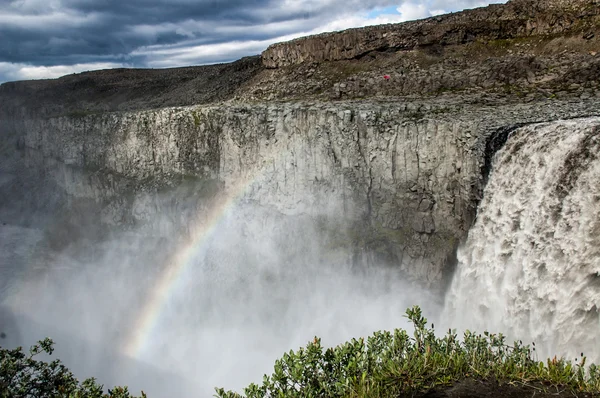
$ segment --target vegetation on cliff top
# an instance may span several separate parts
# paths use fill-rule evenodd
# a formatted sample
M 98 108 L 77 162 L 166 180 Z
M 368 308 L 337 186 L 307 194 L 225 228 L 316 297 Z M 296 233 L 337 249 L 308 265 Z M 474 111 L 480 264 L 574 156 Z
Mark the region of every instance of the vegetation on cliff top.
M 553 358 L 541 363 L 535 359 L 535 346 L 523 345 L 520 341 L 508 346 L 502 334 L 477 334 L 467 331 L 461 341 L 451 329 L 444 337 L 436 337 L 433 324 L 430 329 L 418 306 L 406 311 L 406 316 L 415 327 L 412 337 L 404 330 L 380 331 L 365 339 L 355 339 L 333 348 L 324 348 L 317 337 L 304 348 L 286 353 L 275 363 L 273 375 L 264 377 L 262 384 L 252 384 L 243 391 L 248 398 L 269 397 L 406 397 L 423 396 L 434 397 L 453 396 L 442 391 L 470 382 L 471 396 L 482 396 L 481 390 L 488 388 L 484 395 L 493 397 L 508 396 L 580 396 L 597 396 L 600 392 L 600 368 L 593 364 L 585 367 L 586 357 L 574 362 Z M 36 360 L 35 356 L 41 353 L 53 354 L 52 341 L 47 339 L 33 346 L 26 355 L 21 348 L 10 350 L 0 348 L 0 397 L 15 397 L 134 398 L 125 387 L 118 387 L 105 393 L 94 378 L 79 382 L 59 360 L 48 362 Z M 216 387 L 217 398 L 242 398 L 240 394 Z M 464 396 L 465 392 L 455 391 L 456 396 Z M 489 392 L 490 384 L 495 388 Z
M 275 363 L 274 372 L 270 377 L 265 374 L 262 385 L 252 384 L 243 391 L 248 398 L 269 397 L 388 397 L 421 396 L 468 379 L 508 384 L 521 387 L 522 392 L 536 392 L 536 396 L 543 396 L 553 390 L 553 396 L 580 394 L 586 396 L 600 393 L 600 369 L 593 364 L 585 368 L 585 357 L 574 364 L 563 359 L 554 358 L 545 362 L 538 362 L 535 358 L 535 347 L 516 342 L 510 347 L 502 334 L 477 334 L 467 331 L 462 342 L 451 329 L 443 338 L 436 337 L 433 324 L 430 329 L 418 306 L 407 310 L 406 315 L 415 328 L 413 338 L 405 330 L 383 331 L 375 333 L 367 339 L 355 339 L 333 348 L 323 348 L 320 339 L 316 338 L 305 347 L 285 354 Z M 239 394 L 218 388 L 217 393 L 219 398 L 242 398 Z
M 11 350 L 0 347 L 0 398 L 53 398 L 58 397 L 81 398 L 136 398 L 131 395 L 126 387 L 117 387 L 105 393 L 102 385 L 98 384 L 94 378 L 89 378 L 82 382 L 78 381 L 71 371 L 64 366 L 59 359 L 49 362 L 36 359 L 37 355 L 44 354 L 52 355 L 53 351 L 53 341 L 47 338 L 30 347 L 29 353 L 25 353 L 21 347 Z M 145 398 L 147 396 L 142 392 L 141 398 Z

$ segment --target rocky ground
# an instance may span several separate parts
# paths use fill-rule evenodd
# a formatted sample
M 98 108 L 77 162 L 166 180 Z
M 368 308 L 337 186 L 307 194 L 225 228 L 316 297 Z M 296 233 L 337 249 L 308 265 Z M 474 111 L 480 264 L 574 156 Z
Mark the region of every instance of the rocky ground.
M 77 117 L 101 112 L 149 109 L 216 102 L 229 99 L 239 86 L 264 69 L 259 56 L 240 59 L 234 63 L 165 69 L 111 69 L 69 75 L 56 79 L 14 82 L 10 82 L 0 85 L 0 114 L 14 109 L 25 108 L 27 112 L 46 117 L 68 115 Z
M 423 398 L 480 398 L 484 397 L 489 398 L 522 398 L 527 397 L 548 398 L 552 397 L 557 398 L 577 397 L 584 398 L 595 396 L 594 395 L 585 393 L 574 394 L 571 390 L 564 388 L 548 387 L 541 384 L 535 384 L 527 385 L 500 383 L 495 380 L 483 380 L 466 379 L 446 388 L 437 388 L 421 396 Z
M 46 116 L 68 115 L 77 116 L 106 111 L 133 110 L 233 101 L 238 102 L 316 100 L 327 101 L 359 99 L 450 97 L 469 102 L 523 102 L 559 98 L 585 99 L 599 95 L 600 77 L 600 6 L 597 0 L 512 0 L 507 3 L 413 22 L 355 29 L 313 36 L 271 46 L 260 56 L 249 57 L 229 64 L 155 70 L 149 69 L 120 69 L 73 74 L 59 79 L 6 83 L 0 86 L 0 115 L 18 107 Z
M 310 97 L 327 100 L 414 96 L 423 97 L 463 97 L 467 99 L 486 99 L 496 101 L 528 102 L 551 98 L 587 98 L 596 95 L 600 73 L 600 58 L 596 50 L 600 48 L 600 42 L 593 38 L 589 40 L 579 37 L 532 37 L 528 38 L 490 40 L 452 46 L 395 51 L 373 51 L 358 59 L 305 63 L 298 65 L 266 70 L 256 76 L 238 94 L 238 99 L 251 100 L 278 99 L 289 100 Z

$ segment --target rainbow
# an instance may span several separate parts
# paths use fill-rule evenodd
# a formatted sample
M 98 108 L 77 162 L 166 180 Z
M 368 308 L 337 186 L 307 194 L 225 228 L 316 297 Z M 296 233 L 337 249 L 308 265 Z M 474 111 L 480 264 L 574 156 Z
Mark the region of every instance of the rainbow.
M 132 333 L 127 339 L 123 348 L 123 352 L 130 357 L 137 358 L 144 349 L 159 321 L 163 308 L 168 301 L 182 276 L 193 262 L 194 257 L 199 253 L 204 243 L 217 229 L 220 224 L 257 179 L 260 170 L 257 166 L 254 172 L 244 178 L 239 178 L 236 183 L 231 185 L 211 208 L 206 216 L 199 215 L 192 225 L 194 226 L 186 243 L 179 248 L 167 263 L 150 293 L 145 305 L 133 326 Z

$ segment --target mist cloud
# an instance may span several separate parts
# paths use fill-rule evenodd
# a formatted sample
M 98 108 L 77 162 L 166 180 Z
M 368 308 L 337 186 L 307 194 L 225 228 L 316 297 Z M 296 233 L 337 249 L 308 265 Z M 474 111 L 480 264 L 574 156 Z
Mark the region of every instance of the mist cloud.
M 403 315 L 407 307 L 420 304 L 428 316 L 436 316 L 441 308 L 440 297 L 405 280 L 398 269 L 366 258 L 354 267 L 346 233 L 333 236 L 309 216 L 286 216 L 248 202 L 232 208 L 211 235 L 194 243 L 193 255 L 187 257 L 179 275 L 164 293 L 159 307 L 151 306 L 154 322 L 140 328 L 139 316 L 146 313 L 151 294 L 161 283 L 165 268 L 180 257 L 174 255 L 189 244 L 184 234 L 168 238 L 152 238 L 150 232 L 142 227 L 131 231 L 117 231 L 102 241 L 73 241 L 61 251 L 53 254 L 45 269 L 28 269 L 26 274 L 12 277 L 14 288 L 0 297 L 0 326 L 4 325 L 12 344 L 27 346 L 48 335 L 57 343 L 55 355 L 66 363 L 81 378 L 94 376 L 108 386 L 125 383 L 134 391 L 144 390 L 153 396 L 210 396 L 216 386 L 239 390 L 251 382 L 260 381 L 263 374 L 271 372 L 274 362 L 284 352 L 303 346 L 315 336 L 322 337 L 325 345 L 332 346 L 354 337 L 366 336 L 377 330 L 409 326 Z M 0 250 L 5 242 L 17 242 L 20 253 L 31 252 L 28 259 L 33 263 L 38 231 L 0 225 Z M 126 349 L 139 335 L 143 343 L 133 353 Z M 154 215 L 157 220 L 168 224 L 171 214 Z M 334 219 L 325 210 L 318 218 Z M 2 268 L 7 275 L 17 268 Z

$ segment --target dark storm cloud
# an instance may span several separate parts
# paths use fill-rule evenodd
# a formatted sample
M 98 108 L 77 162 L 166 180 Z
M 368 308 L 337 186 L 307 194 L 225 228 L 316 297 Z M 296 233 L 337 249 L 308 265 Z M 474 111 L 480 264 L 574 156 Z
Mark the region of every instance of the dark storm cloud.
M 94 62 L 112 57 L 120 61 L 135 49 L 143 46 L 172 44 L 193 39 L 206 43 L 216 43 L 234 40 L 265 40 L 275 35 L 288 34 L 297 26 L 294 21 L 310 19 L 312 15 L 320 15 L 333 2 L 291 2 L 267 0 L 206 0 L 202 1 L 180 0 L 131 0 L 127 1 L 103 0 L 96 1 L 76 0 L 44 1 L 6 1 L 0 4 L 0 62 L 20 63 L 24 62 L 36 65 L 60 65 L 66 61 L 71 62 Z M 290 23 L 289 29 L 283 24 L 273 31 L 262 31 L 261 25 L 286 21 Z M 312 18 L 307 27 L 313 27 L 322 18 Z
M 0 0 L 0 82 L 17 78 L 35 78 L 71 70 L 81 70 L 88 65 L 93 68 L 117 66 L 160 67 L 230 61 L 246 55 L 257 54 L 274 41 L 323 30 L 331 30 L 364 24 L 364 14 L 378 7 L 397 6 L 407 3 L 417 4 L 421 7 L 437 6 L 442 0 L 32 0 Z M 467 7 L 482 1 L 478 0 L 459 0 L 453 3 L 452 9 Z

